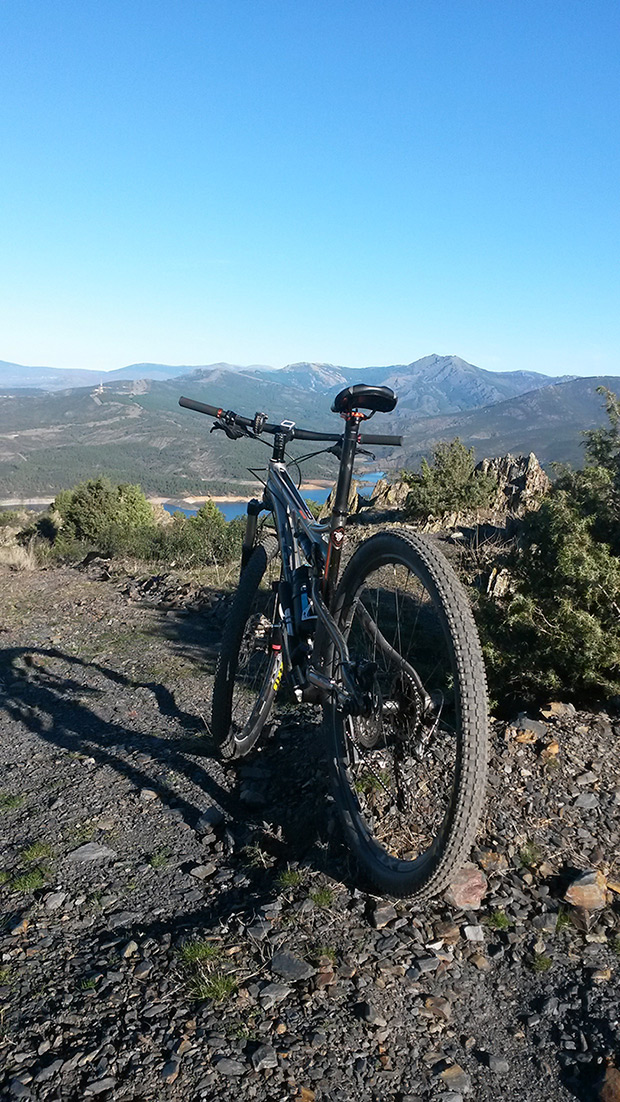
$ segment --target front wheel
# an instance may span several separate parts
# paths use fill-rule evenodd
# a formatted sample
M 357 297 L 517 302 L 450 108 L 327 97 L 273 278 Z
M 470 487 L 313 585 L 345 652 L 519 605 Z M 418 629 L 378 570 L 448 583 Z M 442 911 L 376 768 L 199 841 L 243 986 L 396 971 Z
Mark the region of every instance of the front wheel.
M 252 553 L 242 573 L 225 627 L 215 676 L 212 706 L 212 731 L 223 758 L 243 757 L 252 749 L 269 719 L 283 675 L 283 655 L 277 643 L 279 621 L 277 584 L 281 574 L 281 562 L 277 540 L 269 535 Z
M 324 709 L 336 798 L 349 845 L 369 879 L 383 892 L 420 899 L 437 894 L 461 865 L 473 841 L 485 793 L 487 749 L 486 682 L 480 645 L 469 605 L 454 571 L 432 544 L 412 532 L 382 532 L 364 542 L 353 555 L 343 575 L 335 599 L 335 618 L 348 641 L 351 663 L 366 691 L 364 715 L 343 715 L 332 702 Z M 341 681 L 337 656 L 332 659 L 332 676 Z

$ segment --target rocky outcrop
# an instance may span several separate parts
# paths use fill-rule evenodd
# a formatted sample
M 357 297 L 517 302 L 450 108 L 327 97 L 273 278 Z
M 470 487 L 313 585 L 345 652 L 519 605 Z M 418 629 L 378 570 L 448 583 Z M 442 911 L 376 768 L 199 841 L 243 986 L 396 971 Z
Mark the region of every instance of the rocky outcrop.
M 521 515 L 526 511 L 538 507 L 542 499 L 550 490 L 551 482 L 533 452 L 526 456 L 513 457 L 509 454 L 503 457 L 485 458 L 477 465 L 476 470 L 483 474 L 491 475 L 497 482 L 498 486 L 494 507 L 514 515 Z
M 466 525 L 485 523 L 504 525 L 507 519 L 523 516 L 527 511 L 538 508 L 543 498 L 550 490 L 551 482 L 533 452 L 526 456 L 513 456 L 509 454 L 501 457 L 485 458 L 477 465 L 476 470 L 495 479 L 498 487 L 495 496 L 489 507 L 470 513 L 455 512 L 438 516 L 430 516 L 422 526 L 425 531 L 451 530 Z M 382 479 L 377 482 L 374 493 L 369 502 L 359 499 L 359 519 L 368 523 L 391 521 L 402 519 L 411 486 L 404 479 L 393 482 Z

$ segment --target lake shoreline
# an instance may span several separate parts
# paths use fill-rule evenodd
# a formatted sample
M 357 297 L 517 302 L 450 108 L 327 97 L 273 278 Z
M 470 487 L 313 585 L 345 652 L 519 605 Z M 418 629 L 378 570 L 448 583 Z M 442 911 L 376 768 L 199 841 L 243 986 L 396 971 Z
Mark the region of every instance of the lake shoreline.
M 173 506 L 178 505 L 179 508 L 198 508 L 207 501 L 211 500 L 217 505 L 221 504 L 228 505 L 239 504 L 248 500 L 254 495 L 250 492 L 242 495 L 228 494 L 213 494 L 180 496 L 170 495 L 148 495 L 147 499 L 151 505 L 164 505 Z M 51 506 L 54 497 L 22 498 L 8 497 L 0 499 L 0 508 L 15 509 L 43 509 Z M 304 483 L 301 489 L 302 496 L 312 497 L 312 492 L 329 490 L 336 484 L 334 479 L 315 479 L 310 482 Z M 370 472 L 356 480 L 360 485 L 375 485 L 378 477 L 383 477 L 383 472 Z M 260 487 L 258 484 L 256 488 L 257 493 Z

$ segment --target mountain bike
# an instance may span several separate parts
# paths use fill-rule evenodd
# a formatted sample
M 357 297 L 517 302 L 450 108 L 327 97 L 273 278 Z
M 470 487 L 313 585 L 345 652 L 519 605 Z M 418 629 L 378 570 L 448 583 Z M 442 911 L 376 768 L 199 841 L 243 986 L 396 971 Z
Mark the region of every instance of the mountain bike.
M 239 581 L 222 638 L 213 691 L 212 732 L 225 759 L 241 758 L 250 752 L 265 729 L 277 723 L 297 700 L 321 704 L 336 802 L 348 844 L 368 878 L 382 892 L 421 899 L 438 893 L 460 867 L 473 841 L 485 791 L 487 748 L 486 684 L 480 644 L 468 602 L 457 576 L 433 542 L 407 527 L 390 527 L 363 540 L 352 553 L 340 577 L 354 460 L 361 445 L 400 447 L 403 438 L 360 432 L 362 423 L 377 413 L 391 413 L 398 399 L 388 387 L 357 384 L 340 391 L 331 408 L 345 420 L 343 433 L 313 432 L 286 420 L 275 425 L 261 412 L 250 418 L 183 397 L 179 404 L 214 418 L 213 429 L 224 430 L 230 439 L 273 437 L 262 497 L 248 502 Z M 288 472 L 286 448 L 294 440 L 327 442 L 340 463 L 329 520 L 317 521 Z M 258 518 L 264 511 L 271 522 L 259 529 Z

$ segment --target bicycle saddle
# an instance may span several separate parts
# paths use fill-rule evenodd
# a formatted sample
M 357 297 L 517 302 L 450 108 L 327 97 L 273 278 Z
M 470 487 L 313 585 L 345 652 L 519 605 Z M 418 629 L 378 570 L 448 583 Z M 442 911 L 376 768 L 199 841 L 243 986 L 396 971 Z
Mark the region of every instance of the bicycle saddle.
M 331 408 L 333 412 L 346 413 L 358 408 L 387 413 L 391 412 L 395 407 L 398 399 L 390 388 L 385 386 L 371 386 L 363 384 L 356 384 L 346 388 L 338 393 L 333 402 Z

